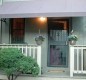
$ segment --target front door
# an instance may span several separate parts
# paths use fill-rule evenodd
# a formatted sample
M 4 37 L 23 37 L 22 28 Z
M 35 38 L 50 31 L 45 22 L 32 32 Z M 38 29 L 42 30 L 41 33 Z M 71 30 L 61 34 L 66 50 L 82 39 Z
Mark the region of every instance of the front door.
M 68 30 L 69 32 L 68 28 L 69 30 L 68 26 L 69 28 L 68 19 L 49 19 L 48 22 L 48 51 L 49 49 L 48 54 L 48 66 L 57 67 L 66 67 L 68 64 L 68 46 L 67 42 Z

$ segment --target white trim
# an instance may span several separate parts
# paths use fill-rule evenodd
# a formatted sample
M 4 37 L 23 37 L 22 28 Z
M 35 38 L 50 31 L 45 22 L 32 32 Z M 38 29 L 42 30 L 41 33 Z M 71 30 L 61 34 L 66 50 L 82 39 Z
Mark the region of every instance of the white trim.
M 77 49 L 77 73 L 79 70 L 79 49 Z
M 73 46 L 69 47 L 70 51 L 69 49 L 70 53 L 70 77 L 73 77 L 74 67 L 74 47 Z
M 78 70 L 74 70 L 73 74 L 74 73 L 78 73 L 79 75 L 79 73 L 84 74 L 86 74 L 86 71 L 83 71 L 83 72 L 80 70 L 76 71 Z
M 70 51 L 69 49 L 70 53 L 70 77 L 73 77 L 73 73 L 80 74 L 86 74 L 86 70 L 84 70 L 83 66 L 84 64 L 83 61 L 84 63 L 83 58 L 84 54 L 83 56 L 84 53 L 83 50 L 86 49 L 86 45 L 80 45 L 82 46 L 78 45 L 80 46 L 76 45 L 78 46 L 74 45 L 76 46 L 71 46 L 69 47 Z M 75 60 L 73 59 L 76 58 L 76 63 L 77 61 L 76 67 L 76 71 L 74 68 L 75 64 L 74 66 L 74 62 Z M 76 54 L 78 56 L 73 55 Z M 77 52 L 74 51 L 75 49 L 76 51 Z M 75 56 L 76 57 L 74 57 L 74 56 Z M 80 60 L 80 58 L 81 58 L 81 59 Z M 80 62 L 81 62 L 81 63 L 80 64 Z M 80 67 L 81 67 L 81 68 L 80 69 Z
M 38 46 L 37 49 L 37 54 L 38 52 L 37 56 L 37 60 L 39 67 L 40 71 L 39 69 L 39 75 L 41 75 L 41 46 Z
M 83 58 L 84 60 L 83 56 L 84 52 L 83 54 L 83 46 L 81 49 L 81 69 L 83 73 L 84 68 L 83 70 L 83 64 L 84 66 L 83 62 L 84 62 Z

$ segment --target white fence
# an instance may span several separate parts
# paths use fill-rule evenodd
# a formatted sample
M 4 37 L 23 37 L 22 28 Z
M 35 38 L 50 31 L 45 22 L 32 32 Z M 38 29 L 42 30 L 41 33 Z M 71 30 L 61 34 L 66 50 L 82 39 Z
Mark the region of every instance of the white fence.
M 71 49 L 69 49 L 70 57 L 70 77 L 73 77 L 74 72 L 76 74 L 86 74 L 86 46 L 78 45 L 76 46 L 72 46 L 68 47 Z
M 21 50 L 24 55 L 28 57 L 29 56 L 34 57 L 32 58 L 36 59 L 37 62 L 39 66 L 40 70 L 39 75 L 41 75 L 41 46 L 33 45 L 19 44 L 0 44 L 0 48 L 17 48 Z

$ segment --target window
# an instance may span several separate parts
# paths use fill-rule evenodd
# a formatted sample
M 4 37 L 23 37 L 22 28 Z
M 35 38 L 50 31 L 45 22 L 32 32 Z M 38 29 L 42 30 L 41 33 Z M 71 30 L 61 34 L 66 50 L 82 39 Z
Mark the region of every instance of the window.
M 24 39 L 25 27 L 25 22 L 24 18 L 15 18 L 11 19 L 11 43 L 24 43 Z

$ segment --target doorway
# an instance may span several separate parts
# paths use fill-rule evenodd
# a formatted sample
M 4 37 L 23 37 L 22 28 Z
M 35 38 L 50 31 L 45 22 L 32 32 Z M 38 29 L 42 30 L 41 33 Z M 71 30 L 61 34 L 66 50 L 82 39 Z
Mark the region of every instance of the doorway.
M 51 67 L 67 67 L 68 65 L 68 48 L 67 39 L 69 32 L 69 19 L 61 19 L 63 18 L 59 19 L 50 19 L 52 18 L 48 19 L 48 66 Z

